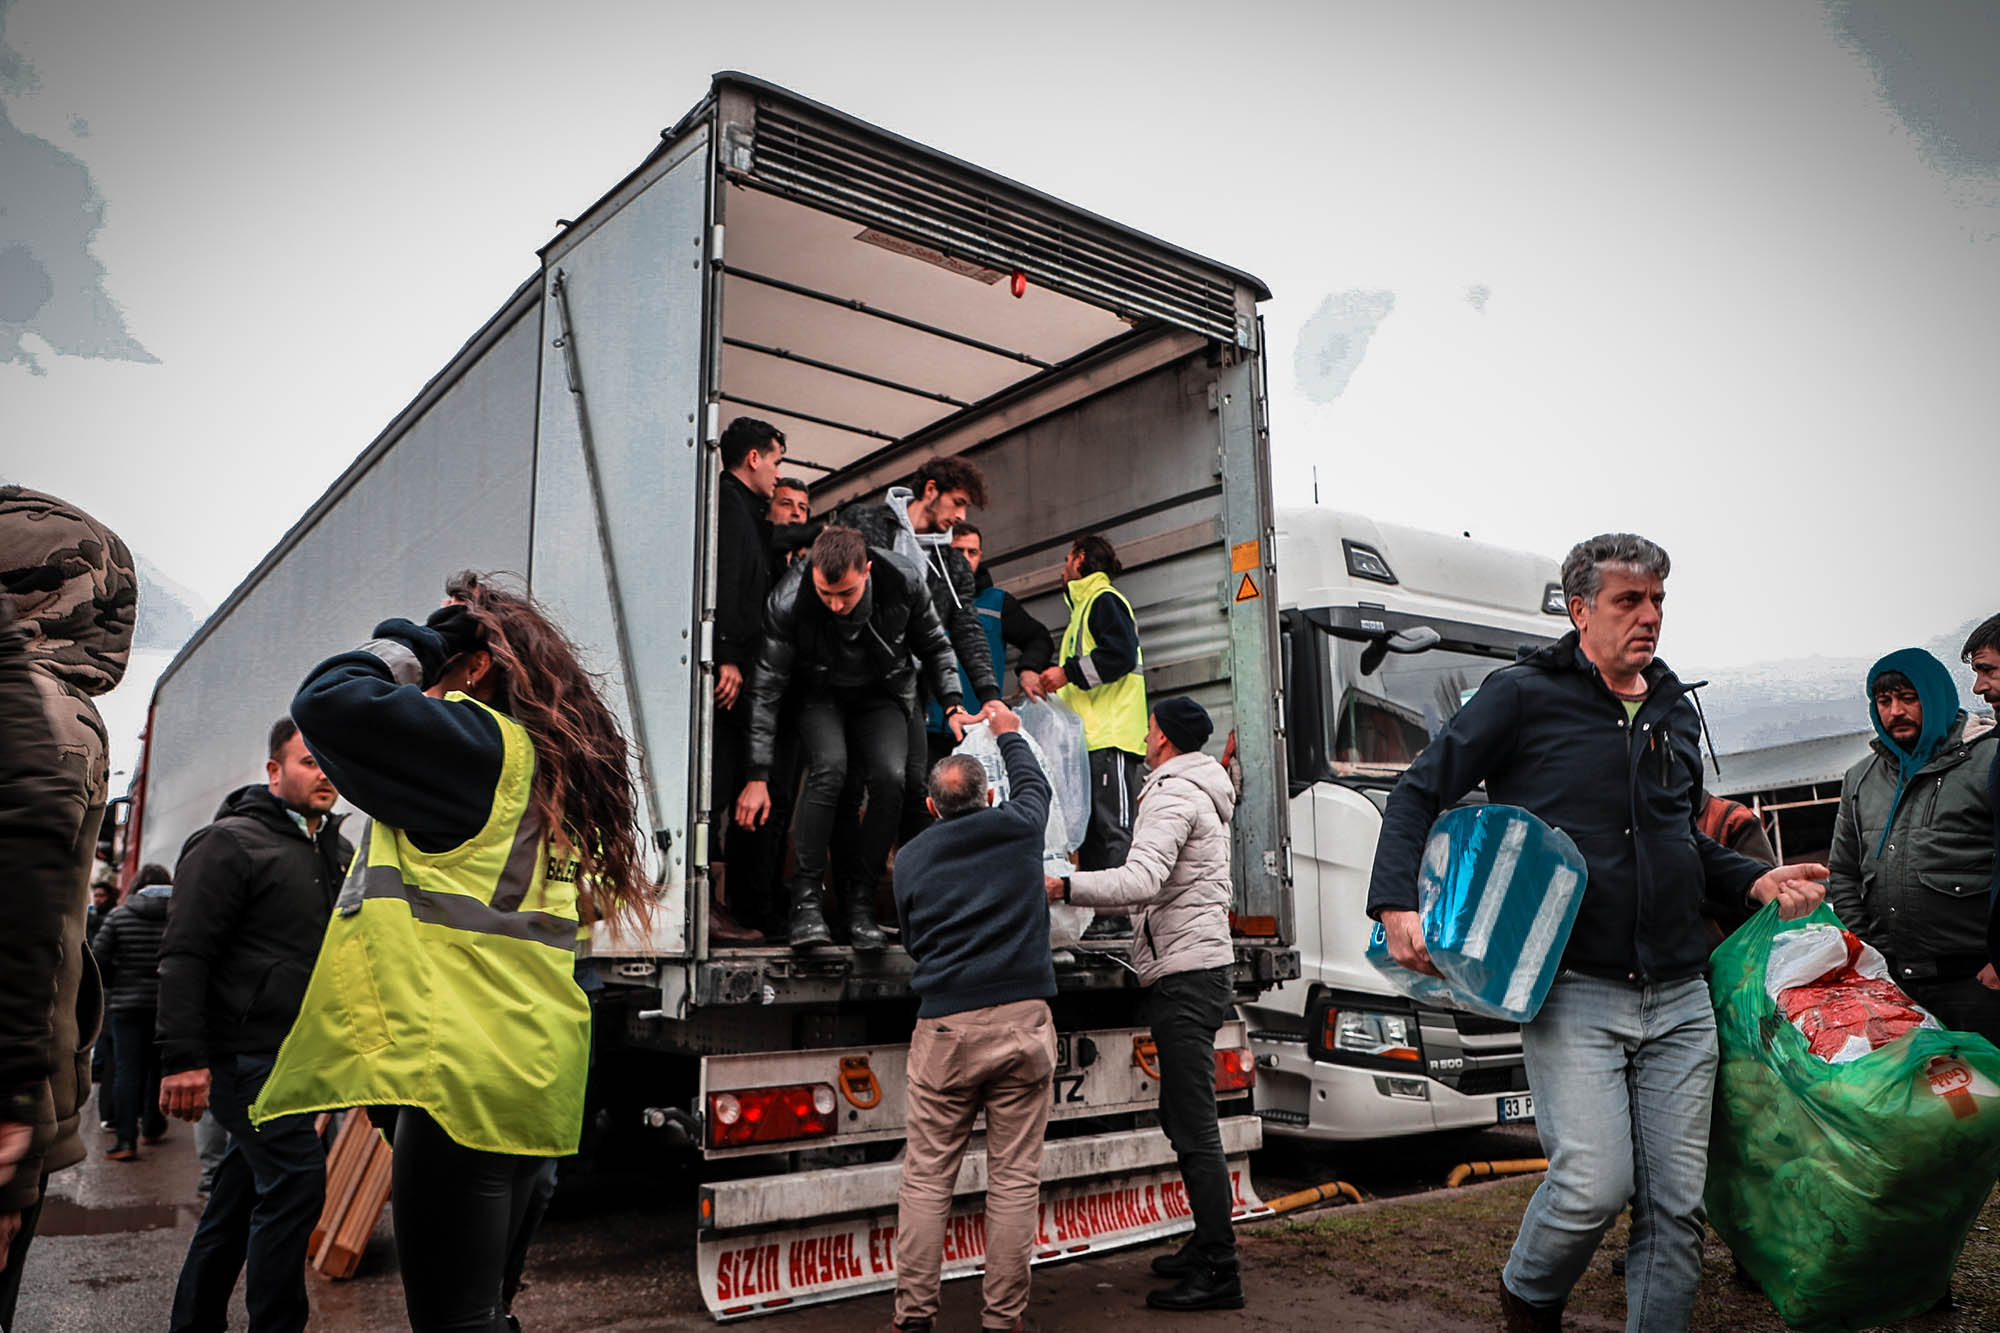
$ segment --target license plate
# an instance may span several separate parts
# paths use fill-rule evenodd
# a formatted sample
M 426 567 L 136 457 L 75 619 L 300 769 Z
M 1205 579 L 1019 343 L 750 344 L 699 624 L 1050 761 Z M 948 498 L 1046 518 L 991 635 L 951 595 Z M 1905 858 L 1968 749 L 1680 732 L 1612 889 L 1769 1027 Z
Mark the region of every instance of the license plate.
M 1057 1049 L 1055 1067 L 1055 1073 L 1067 1073 L 1072 1071 L 1072 1038 L 1070 1034 L 1058 1033 L 1057 1038 Z
M 1504 1123 L 1533 1120 L 1535 1115 L 1532 1092 L 1499 1097 L 1497 1106 L 1499 1122 Z

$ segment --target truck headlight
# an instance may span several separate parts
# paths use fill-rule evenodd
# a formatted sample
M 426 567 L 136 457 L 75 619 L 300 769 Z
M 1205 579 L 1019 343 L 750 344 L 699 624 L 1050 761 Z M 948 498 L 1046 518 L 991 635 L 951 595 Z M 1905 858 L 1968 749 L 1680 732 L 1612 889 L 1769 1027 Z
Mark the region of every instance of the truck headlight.
M 1322 1043 L 1329 1052 L 1375 1059 L 1406 1061 L 1421 1065 L 1421 1053 L 1413 1016 L 1355 1009 L 1328 1009 L 1325 1016 Z

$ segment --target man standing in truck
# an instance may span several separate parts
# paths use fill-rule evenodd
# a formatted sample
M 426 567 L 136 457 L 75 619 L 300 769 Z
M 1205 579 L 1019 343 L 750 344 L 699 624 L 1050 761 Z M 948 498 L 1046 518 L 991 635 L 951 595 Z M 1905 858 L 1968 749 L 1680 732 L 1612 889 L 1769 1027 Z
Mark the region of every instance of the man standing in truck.
M 1037 674 L 1022 672 L 1023 688 L 1032 699 L 1053 694 L 1081 718 L 1089 754 L 1092 800 L 1090 823 L 1077 855 L 1077 868 L 1088 871 L 1124 865 L 1143 771 L 1148 715 L 1142 653 L 1135 616 L 1129 600 L 1111 582 L 1123 570 L 1112 544 L 1100 535 L 1090 533 L 1075 540 L 1064 565 L 1065 595 L 1071 613 L 1055 665 Z M 1085 932 L 1085 939 L 1124 937 L 1131 933 L 1129 917 L 1099 915 Z
M 780 705 L 788 689 L 797 689 L 797 722 L 806 764 L 806 780 L 794 823 L 796 870 L 790 893 L 789 943 L 796 949 L 832 942 L 819 900 L 836 816 L 850 767 L 861 772 L 867 801 L 849 862 L 836 868 L 852 947 L 877 952 L 887 945 L 874 913 L 873 892 L 884 871 L 899 821 L 911 717 L 916 715 L 919 664 L 957 732 L 965 726 L 954 660 L 921 570 L 889 550 L 869 547 L 856 529 L 835 525 L 820 533 L 804 560 L 795 563 L 771 594 L 752 685 L 747 776 L 735 810 L 738 825 L 756 829 L 769 817 Z
M 1572 836 L 1587 861 L 1587 886 L 1558 975 L 1539 1014 L 1522 1028 L 1524 1056 L 1551 1165 L 1529 1204 L 1499 1287 L 1508 1330 L 1560 1329 L 1563 1306 L 1606 1230 L 1630 1201 L 1634 1215 L 1626 1269 L 1629 1330 L 1686 1329 L 1700 1275 L 1704 1230 L 1702 1202 L 1717 1055 L 1715 1018 L 1705 977 L 1709 948 L 1701 918 L 1706 898 L 1751 908 L 1776 898 L 1791 919 L 1818 904 L 1826 866 L 1798 865 L 1769 868 L 1722 847 L 1695 827 L 1700 791 L 1699 725 L 1685 685 L 1656 656 L 1670 558 L 1658 545 L 1633 534 L 1605 534 L 1577 544 L 1562 563 L 1562 587 L 1574 629 L 1560 641 L 1492 674 L 1419 755 L 1389 797 L 1374 861 L 1367 911 L 1382 922 L 1391 954 L 1405 967 L 1436 975 L 1426 950 L 1417 898 L 1419 865 L 1434 819 L 1483 781 L 1491 801 L 1522 807 Z
M 998 672 L 976 609 L 977 591 L 972 567 L 950 538 L 971 507 L 985 507 L 988 497 L 984 476 L 975 464 L 958 457 L 930 459 L 912 475 L 908 486 L 890 486 L 881 504 L 848 504 L 839 511 L 838 520 L 858 529 L 870 545 L 892 550 L 923 570 L 938 618 L 946 630 L 967 689 L 966 699 L 976 699 L 981 708 L 999 699 Z M 929 823 L 924 791 L 930 755 L 924 726 L 928 705 L 943 702 L 919 688 L 917 712 L 910 719 L 900 837 L 906 843 Z
M 727 944 L 761 944 L 762 932 L 743 924 L 728 908 L 726 844 L 730 812 L 743 783 L 749 703 L 744 681 L 762 634 L 762 615 L 772 579 L 772 526 L 767 517 L 786 447 L 784 435 L 768 422 L 740 416 L 729 423 L 720 440 L 722 472 L 718 491 L 714 652 L 717 673 L 714 688 L 710 835 L 711 899 L 708 931 L 711 941 Z M 751 886 L 747 873 L 739 885 L 739 895 L 747 908 L 763 886 Z M 747 856 L 739 858 L 747 871 L 755 862 Z M 748 852 L 751 837 L 735 839 Z
M 951 531 L 951 547 L 959 552 L 973 571 L 975 592 L 973 607 L 986 638 L 996 681 L 1004 691 L 1007 648 L 1012 647 L 1019 653 L 1017 669 L 1022 677 L 1045 670 L 1054 660 L 1054 642 L 1047 629 L 1027 611 L 1013 595 L 997 585 L 983 566 L 983 534 L 971 520 L 961 520 Z M 950 751 L 954 742 L 948 729 L 944 726 L 941 706 L 932 703 L 927 724 L 933 764 Z M 970 678 L 961 664 L 960 682 L 969 697 L 975 693 Z

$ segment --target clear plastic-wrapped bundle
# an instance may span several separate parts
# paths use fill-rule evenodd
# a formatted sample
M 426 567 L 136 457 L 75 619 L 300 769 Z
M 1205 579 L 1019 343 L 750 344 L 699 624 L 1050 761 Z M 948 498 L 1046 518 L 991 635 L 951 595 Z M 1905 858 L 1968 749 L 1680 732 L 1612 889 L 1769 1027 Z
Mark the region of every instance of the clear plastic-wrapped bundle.
M 998 739 L 983 722 L 968 729 L 954 753 L 976 758 L 986 770 L 988 785 L 994 789 L 996 805 L 1009 799 L 1009 781 Z M 1059 795 L 1051 800 L 1044 838 L 1044 867 L 1047 874 L 1067 876 L 1071 868 L 1071 853 L 1081 840 L 1080 834 L 1072 840 L 1063 802 Z M 1094 915 L 1093 909 L 1065 904 L 1051 904 L 1051 947 L 1064 948 L 1075 946 Z M 1059 794 L 1061 765 L 1055 763 L 1025 725 L 1025 718 L 1021 734 L 1052 786 Z M 1066 708 L 1062 710 L 1073 720 L 1076 715 Z
M 1053 787 L 1055 804 L 1060 807 L 1065 824 L 1068 852 L 1074 852 L 1086 837 L 1090 812 L 1090 779 L 1089 754 L 1080 717 L 1061 701 L 1051 698 L 1044 701 L 1024 703 L 1018 712 L 1023 731 L 1038 746 L 1039 755 Z
M 1929 1310 L 1947 1293 L 1960 1250 L 2000 1171 L 2000 1051 L 1982 1037 L 1927 1026 L 1908 1028 L 1877 1046 L 1865 1021 L 1853 1041 L 1820 1042 L 1832 1058 L 1814 1054 L 1812 1036 L 1791 1013 L 1806 987 L 1787 985 L 1787 972 L 1840 977 L 1871 972 L 1869 958 L 1849 949 L 1833 913 L 1823 905 L 1795 922 L 1783 922 L 1769 904 L 1715 950 L 1711 974 L 1720 1052 L 1706 1194 L 1708 1218 L 1789 1324 L 1808 1330 L 1851 1330 L 1894 1322 Z M 1829 973 L 1800 960 L 1815 951 L 1837 962 Z
M 1423 1002 L 1448 1005 L 1516 1022 L 1529 1021 L 1538 1011 L 1558 970 L 1586 885 L 1586 863 L 1571 838 L 1520 808 L 1501 805 L 1472 805 L 1448 811 L 1434 823 L 1419 872 L 1419 907 L 1427 949 L 1443 980 L 1403 968 L 1389 956 L 1383 928 L 1378 922 L 1367 950 L 1368 959 L 1394 988 Z

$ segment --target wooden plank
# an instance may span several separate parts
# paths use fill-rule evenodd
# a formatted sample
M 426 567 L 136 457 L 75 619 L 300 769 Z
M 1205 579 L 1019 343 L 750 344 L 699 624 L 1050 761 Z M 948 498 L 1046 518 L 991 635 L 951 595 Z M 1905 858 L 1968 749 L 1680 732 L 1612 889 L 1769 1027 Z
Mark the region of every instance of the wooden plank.
M 322 1212 L 310 1235 L 308 1251 L 316 1265 L 325 1258 L 325 1245 L 332 1239 L 358 1185 L 367 1160 L 367 1151 L 362 1139 L 375 1136 L 364 1112 L 355 1111 L 345 1117 L 328 1156 L 326 1167 L 326 1193 Z
M 373 1137 L 373 1151 L 357 1188 L 328 1247 L 326 1258 L 317 1267 L 330 1278 L 343 1279 L 353 1276 L 390 1195 L 393 1155 L 388 1145 L 377 1136 Z

